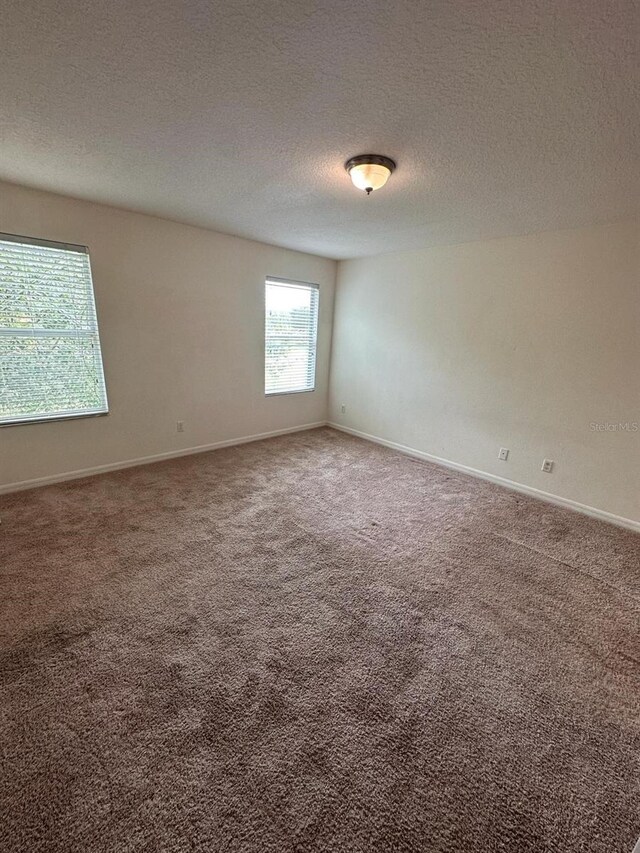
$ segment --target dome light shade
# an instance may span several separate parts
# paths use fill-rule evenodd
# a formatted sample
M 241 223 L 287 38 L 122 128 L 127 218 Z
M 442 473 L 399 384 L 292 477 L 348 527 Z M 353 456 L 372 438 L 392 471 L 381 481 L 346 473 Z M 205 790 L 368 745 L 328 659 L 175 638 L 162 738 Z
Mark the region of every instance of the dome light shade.
M 345 166 L 355 187 L 364 191 L 369 195 L 372 191 L 383 187 L 396 167 L 395 162 L 389 158 L 378 155 L 359 155 L 349 159 Z

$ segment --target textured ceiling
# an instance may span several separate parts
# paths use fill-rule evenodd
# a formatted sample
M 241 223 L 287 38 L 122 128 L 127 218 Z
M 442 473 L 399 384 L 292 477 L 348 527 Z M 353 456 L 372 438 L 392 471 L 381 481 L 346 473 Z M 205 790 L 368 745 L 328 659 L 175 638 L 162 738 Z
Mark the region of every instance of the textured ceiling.
M 638 27 L 640 6 L 633 0 L 231 0 L 2 0 L 0 27 L 0 178 L 137 210 L 337 258 L 586 224 L 620 218 L 639 209 Z M 368 198 L 353 188 L 342 166 L 349 156 L 369 151 L 394 157 L 399 167 L 384 189 Z

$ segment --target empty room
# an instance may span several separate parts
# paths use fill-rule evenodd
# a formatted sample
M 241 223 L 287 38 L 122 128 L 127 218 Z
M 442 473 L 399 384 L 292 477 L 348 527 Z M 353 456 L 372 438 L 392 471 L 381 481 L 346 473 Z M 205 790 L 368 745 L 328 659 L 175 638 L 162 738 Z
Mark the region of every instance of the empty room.
M 640 853 L 640 6 L 633 0 L 227 0 L 101 0 L 0 0 L 0 853 Z

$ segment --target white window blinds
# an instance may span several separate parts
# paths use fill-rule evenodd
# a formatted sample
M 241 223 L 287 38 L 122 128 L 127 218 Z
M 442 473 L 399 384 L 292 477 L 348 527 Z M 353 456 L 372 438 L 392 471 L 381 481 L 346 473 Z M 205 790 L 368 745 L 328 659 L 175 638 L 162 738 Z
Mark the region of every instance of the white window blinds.
M 269 278 L 265 282 L 265 394 L 276 394 L 314 391 L 318 316 L 318 286 Z
M 0 425 L 102 414 L 108 411 L 88 251 L 83 247 L 0 234 Z

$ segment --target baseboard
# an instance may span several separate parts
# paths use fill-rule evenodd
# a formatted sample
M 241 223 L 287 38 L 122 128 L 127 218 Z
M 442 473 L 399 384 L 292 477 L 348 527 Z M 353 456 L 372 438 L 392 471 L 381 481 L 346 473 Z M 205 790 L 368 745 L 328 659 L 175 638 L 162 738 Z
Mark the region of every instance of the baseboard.
M 130 468 L 179 457 L 186 456 L 243 444 L 287 434 L 326 426 L 326 421 L 320 421 L 252 435 L 239 437 L 213 443 L 136 458 L 62 473 L 50 476 L 0 485 L 0 494 L 15 492 L 86 477 L 98 474 Z
M 565 498 L 504 478 L 458 463 L 373 435 L 329 421 L 328 426 L 343 432 L 393 449 L 407 455 L 437 464 L 493 483 L 546 502 L 573 510 L 589 516 L 640 533 L 640 522 L 620 516 Z
M 327 425 L 337 430 L 390 448 L 410 456 L 434 463 L 493 483 L 552 504 L 570 509 L 586 515 L 640 533 L 640 522 L 620 516 L 504 478 L 373 435 L 332 422 L 320 421 L 252 435 L 234 438 L 208 444 L 71 471 L 49 476 L 0 485 L 0 495 L 39 487 L 161 461 L 200 453 L 321 427 Z

